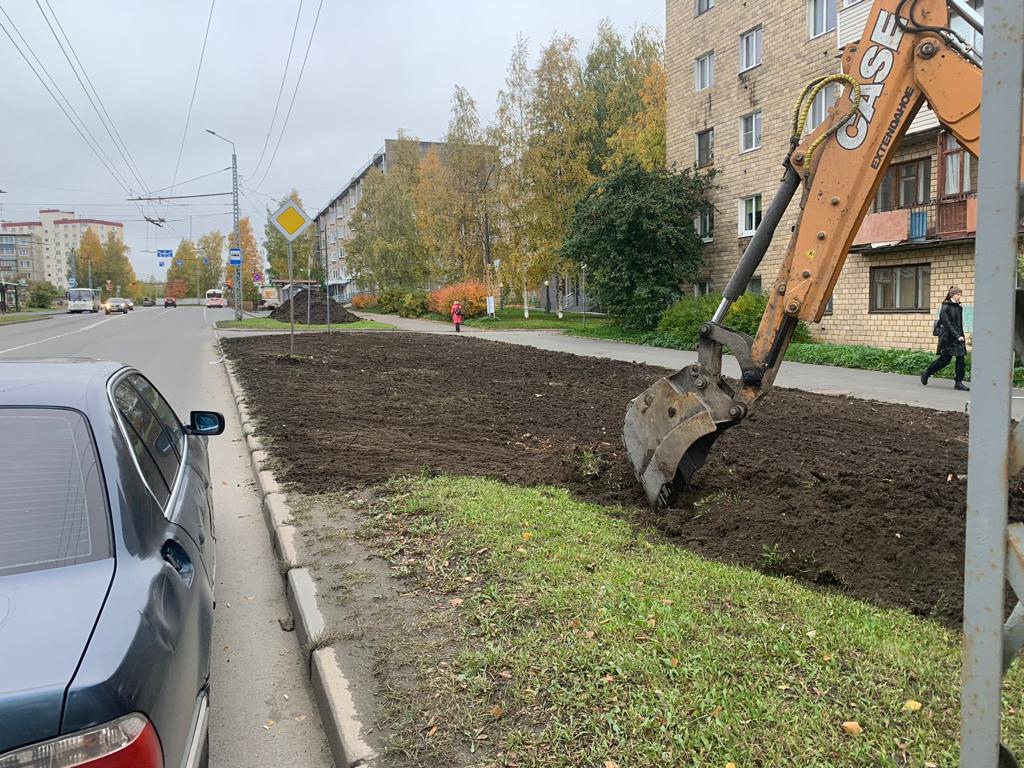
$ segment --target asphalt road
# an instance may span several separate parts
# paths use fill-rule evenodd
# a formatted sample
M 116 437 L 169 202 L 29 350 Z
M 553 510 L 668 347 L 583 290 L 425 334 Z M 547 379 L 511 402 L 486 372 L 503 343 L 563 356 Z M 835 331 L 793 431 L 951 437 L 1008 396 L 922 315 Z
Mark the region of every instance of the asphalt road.
M 283 632 L 277 620 L 289 613 L 282 584 L 269 542 L 239 423 L 223 367 L 218 363 L 212 327 L 215 320 L 229 318 L 231 311 L 184 307 L 172 309 L 138 307 L 127 315 L 57 315 L 42 321 L 0 326 L 0 359 L 19 357 L 92 357 L 118 360 L 134 366 L 150 378 L 184 420 L 191 409 L 216 409 L 228 419 L 225 434 L 209 440 L 218 541 L 218 563 L 211 694 L 211 764 L 214 768 L 299 766 L 313 768 L 332 765 L 294 632 Z

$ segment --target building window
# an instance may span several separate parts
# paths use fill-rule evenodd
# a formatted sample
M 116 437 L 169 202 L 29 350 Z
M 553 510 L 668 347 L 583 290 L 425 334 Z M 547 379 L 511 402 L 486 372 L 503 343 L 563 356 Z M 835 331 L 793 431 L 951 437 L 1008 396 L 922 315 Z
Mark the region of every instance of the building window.
M 823 314 L 827 316 L 833 314 L 834 306 L 834 296 L 830 296 L 826 304 Z
M 739 227 L 741 236 L 746 236 L 753 235 L 760 223 L 762 218 L 762 195 L 759 194 L 741 199 L 740 204 L 740 216 Z
M 837 0 L 809 0 L 810 28 L 811 37 L 816 37 L 836 29 L 837 23 Z
M 709 88 L 714 84 L 714 52 L 709 52 L 696 60 L 696 70 L 695 74 L 696 86 L 696 90 L 699 91 Z
M 758 276 L 755 276 L 750 279 L 745 292 L 759 296 L 763 293 L 762 284 L 762 278 Z
M 696 161 L 698 166 L 701 167 L 711 164 L 714 159 L 714 129 L 708 129 L 697 134 L 696 141 Z
M 696 232 L 703 242 L 709 242 L 713 240 L 714 222 L 714 212 L 712 208 L 708 207 L 700 212 L 695 218 L 694 224 Z
M 754 29 L 741 35 L 740 38 L 740 72 L 748 70 L 761 64 L 763 53 L 763 30 L 760 25 Z
M 713 282 L 710 280 L 699 280 L 694 285 L 694 295 L 698 297 L 708 295 L 713 292 Z
M 874 208 L 875 212 L 881 212 L 924 205 L 931 201 L 931 182 L 930 178 L 931 158 L 929 157 L 904 163 L 894 164 L 889 167 L 876 194 Z
M 696 0 L 695 5 L 695 15 L 700 15 L 714 8 L 715 4 L 715 0 Z
M 953 134 L 947 132 L 940 136 L 939 169 L 941 180 L 940 188 L 942 196 L 954 196 L 973 192 L 973 185 L 971 176 L 972 164 L 972 156 L 959 143 Z
M 888 267 L 875 267 L 871 269 L 871 283 L 870 312 L 915 312 L 928 311 L 930 307 L 930 264 Z
M 740 151 L 745 152 L 760 148 L 762 137 L 762 115 L 761 111 L 756 111 L 740 118 Z
M 837 84 L 831 83 L 823 88 L 815 97 L 812 103 L 808 116 L 805 128 L 808 133 L 812 132 L 824 121 L 828 114 L 828 110 L 837 102 L 840 94 L 840 90 Z

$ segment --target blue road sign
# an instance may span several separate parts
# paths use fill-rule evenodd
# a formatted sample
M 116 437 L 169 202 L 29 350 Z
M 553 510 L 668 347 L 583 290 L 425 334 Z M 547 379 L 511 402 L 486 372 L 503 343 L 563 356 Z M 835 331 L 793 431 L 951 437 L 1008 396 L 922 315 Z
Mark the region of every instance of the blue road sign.
M 209 263 L 209 259 L 207 258 L 203 258 L 203 263 L 204 265 L 208 265 Z
M 74 278 L 70 278 L 69 281 L 69 287 L 72 288 L 76 288 L 77 286 L 77 280 Z
M 229 251 L 229 266 L 240 266 L 242 261 L 241 252 L 240 248 L 231 248 Z
M 157 250 L 156 253 L 158 259 L 171 259 L 173 256 L 173 250 L 169 249 L 163 250 Z
M 165 262 L 161 260 L 161 261 L 158 262 L 158 266 L 161 267 L 161 268 L 165 266 Z
M 184 266 L 184 260 L 182 259 L 177 259 L 176 262 L 177 266 Z

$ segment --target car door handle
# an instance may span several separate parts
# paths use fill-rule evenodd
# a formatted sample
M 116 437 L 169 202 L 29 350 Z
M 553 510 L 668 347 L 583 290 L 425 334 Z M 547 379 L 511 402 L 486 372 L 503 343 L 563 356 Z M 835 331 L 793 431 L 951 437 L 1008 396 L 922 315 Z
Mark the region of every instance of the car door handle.
M 161 549 L 161 554 L 163 558 L 175 571 L 182 578 L 190 585 L 194 574 L 194 568 L 191 559 L 183 547 L 176 541 L 172 539 L 168 539 L 163 545 Z

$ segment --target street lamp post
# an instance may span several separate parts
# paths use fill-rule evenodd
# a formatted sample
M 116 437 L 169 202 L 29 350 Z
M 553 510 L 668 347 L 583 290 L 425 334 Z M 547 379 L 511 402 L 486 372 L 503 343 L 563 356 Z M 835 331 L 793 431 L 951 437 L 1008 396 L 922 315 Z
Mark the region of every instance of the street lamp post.
M 544 281 L 545 293 L 545 313 L 550 315 L 550 283 L 549 279 Z
M 241 249 L 239 220 L 240 216 L 237 165 L 237 156 L 234 142 L 218 134 L 212 130 L 206 128 L 206 132 L 232 145 L 233 203 L 233 223 L 235 247 Z M 242 321 L 242 308 L 241 304 L 242 296 L 241 265 L 236 265 L 234 269 L 234 285 L 235 317 L 236 321 Z
M 496 169 L 496 164 L 492 163 L 485 178 L 483 187 L 484 227 L 484 245 L 485 273 L 488 279 L 488 292 L 492 295 L 492 264 L 490 246 L 489 210 L 487 199 L 490 178 Z

